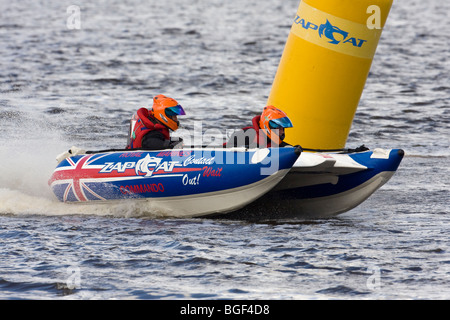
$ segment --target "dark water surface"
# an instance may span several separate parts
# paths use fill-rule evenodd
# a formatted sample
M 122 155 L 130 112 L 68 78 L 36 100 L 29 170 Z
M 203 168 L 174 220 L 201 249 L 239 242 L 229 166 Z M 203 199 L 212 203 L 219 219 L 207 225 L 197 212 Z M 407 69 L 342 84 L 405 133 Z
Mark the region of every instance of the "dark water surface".
M 174 97 L 187 109 L 182 125 L 189 131 L 201 120 L 203 130 L 244 127 L 264 107 L 299 0 L 197 1 L 78 1 L 81 20 L 80 29 L 70 29 L 68 7 L 73 3 L 61 1 L 0 1 L 0 242 L 0 299 L 387 299 L 450 299 L 449 137 L 450 65 L 448 2 L 438 1 L 396 0 L 380 43 L 347 145 L 404 149 L 407 155 L 393 179 L 361 206 L 336 218 L 325 220 L 291 220 L 165 219 L 132 205 L 84 206 L 59 204 L 51 194 L 46 183 L 55 165 L 55 156 L 73 145 L 89 149 L 120 148 L 125 145 L 128 119 L 137 108 L 151 104 L 151 98 L 160 92 Z

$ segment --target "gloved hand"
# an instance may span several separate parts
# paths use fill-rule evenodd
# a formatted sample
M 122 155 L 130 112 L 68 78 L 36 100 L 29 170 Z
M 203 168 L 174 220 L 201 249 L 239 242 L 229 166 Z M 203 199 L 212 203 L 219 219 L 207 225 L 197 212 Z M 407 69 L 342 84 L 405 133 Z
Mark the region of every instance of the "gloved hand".
M 182 149 L 184 145 L 183 140 L 181 137 L 171 137 L 169 145 L 170 150 L 171 149 Z

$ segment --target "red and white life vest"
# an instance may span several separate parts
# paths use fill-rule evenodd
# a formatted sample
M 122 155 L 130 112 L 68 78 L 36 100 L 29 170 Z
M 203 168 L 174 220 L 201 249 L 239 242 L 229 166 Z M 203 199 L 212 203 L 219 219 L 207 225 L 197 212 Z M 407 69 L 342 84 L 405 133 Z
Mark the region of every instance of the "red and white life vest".
M 161 132 L 164 136 L 166 140 L 170 140 L 170 134 L 168 128 L 158 122 L 153 116 L 152 112 L 145 108 L 140 108 L 133 116 L 130 122 L 129 134 L 128 139 L 127 149 L 137 149 L 142 148 L 142 140 L 144 136 L 148 133 L 152 131 L 157 131 Z

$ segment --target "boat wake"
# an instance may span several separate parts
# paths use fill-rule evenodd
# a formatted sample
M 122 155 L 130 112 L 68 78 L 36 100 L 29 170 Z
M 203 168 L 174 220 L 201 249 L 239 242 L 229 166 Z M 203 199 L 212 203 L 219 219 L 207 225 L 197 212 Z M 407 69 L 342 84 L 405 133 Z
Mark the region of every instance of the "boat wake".
M 142 206 L 138 203 L 131 201 L 123 201 L 115 203 L 93 204 L 88 205 L 75 203 L 71 204 L 62 203 L 56 200 L 52 195 L 46 196 L 31 195 L 22 190 L 17 190 L 6 188 L 0 188 L 0 215 L 34 215 L 57 216 L 83 215 L 88 216 L 108 216 L 116 218 L 162 218 L 168 216 L 169 213 L 163 211 L 159 208 L 150 205 Z
M 122 217 L 160 217 L 166 214 L 148 206 L 143 208 L 136 204 L 125 202 L 118 204 L 87 205 L 79 204 L 65 204 L 58 201 L 48 186 L 48 181 L 56 165 L 55 156 L 74 141 L 67 141 L 62 135 L 63 130 L 54 125 L 50 125 L 43 120 L 34 120 L 30 117 L 22 114 L 19 120 L 23 123 L 19 126 L 29 128 L 25 132 L 18 130 L 15 124 L 17 117 L 12 118 L 2 114 L 0 121 L 5 122 L 3 126 L 5 130 L 2 135 L 0 152 L 1 162 L 0 189 L 0 215 L 92 215 Z

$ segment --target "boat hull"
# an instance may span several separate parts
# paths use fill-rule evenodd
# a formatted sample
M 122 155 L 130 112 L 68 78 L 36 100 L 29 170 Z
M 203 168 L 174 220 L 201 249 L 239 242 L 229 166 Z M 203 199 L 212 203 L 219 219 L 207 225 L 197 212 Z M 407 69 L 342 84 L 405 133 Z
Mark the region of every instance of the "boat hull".
M 372 151 L 344 154 L 303 153 L 286 176 L 276 187 L 255 203 L 249 205 L 235 214 L 249 218 L 281 219 L 286 218 L 329 218 L 350 211 L 365 201 L 375 192 L 391 179 L 405 155 L 402 149 L 388 150 L 376 149 Z
M 249 150 L 241 148 L 231 149 L 188 149 L 169 151 L 141 151 L 111 152 L 92 154 L 84 154 L 67 158 L 58 165 L 49 181 L 50 186 L 59 201 L 73 203 L 108 203 L 131 200 L 138 202 L 144 212 L 147 207 L 150 213 L 156 212 L 160 215 L 178 217 L 191 217 L 218 214 L 237 210 L 259 198 L 278 184 L 288 172 L 299 156 L 299 150 L 294 148 L 257 149 Z

